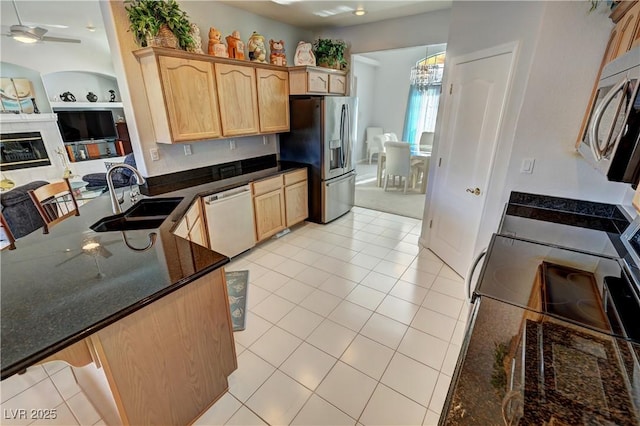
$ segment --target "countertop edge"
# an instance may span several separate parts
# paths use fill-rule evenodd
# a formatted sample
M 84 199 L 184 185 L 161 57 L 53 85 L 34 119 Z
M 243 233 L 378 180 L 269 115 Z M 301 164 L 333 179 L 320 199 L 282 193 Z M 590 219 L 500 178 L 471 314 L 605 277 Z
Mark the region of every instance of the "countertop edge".
M 129 315 L 172 293 L 198 279 L 216 270 L 230 262 L 230 258 L 225 258 L 187 277 L 170 286 L 166 287 L 155 293 L 111 315 L 81 331 L 70 336 L 3 369 L 0 376 L 0 380 L 4 380 L 9 377 L 66 348 Z

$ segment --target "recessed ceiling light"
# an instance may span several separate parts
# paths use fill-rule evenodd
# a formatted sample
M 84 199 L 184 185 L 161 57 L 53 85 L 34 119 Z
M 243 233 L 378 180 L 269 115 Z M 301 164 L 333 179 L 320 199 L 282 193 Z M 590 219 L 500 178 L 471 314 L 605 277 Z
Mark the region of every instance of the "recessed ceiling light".
M 357 16 L 362 16 L 366 14 L 367 13 L 364 9 L 360 8 L 358 8 L 352 13 Z
M 95 32 L 96 31 L 96 27 L 92 25 L 88 25 L 87 24 L 86 29 L 91 32 Z
M 296 2 L 300 0 L 272 0 L 272 2 L 282 5 L 288 5 Z
M 314 15 L 322 17 L 328 17 L 345 13 L 354 11 L 355 10 L 351 7 L 347 6 L 338 6 L 338 7 L 331 9 L 327 9 L 319 11 L 313 12 Z

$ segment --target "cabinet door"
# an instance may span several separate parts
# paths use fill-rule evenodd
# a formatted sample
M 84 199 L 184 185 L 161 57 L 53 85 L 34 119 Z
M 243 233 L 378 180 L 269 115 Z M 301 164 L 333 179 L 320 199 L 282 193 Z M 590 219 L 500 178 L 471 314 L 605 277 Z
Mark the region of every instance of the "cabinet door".
M 615 54 L 614 58 L 616 58 L 630 49 L 638 35 L 638 26 L 640 23 L 640 1 L 627 11 L 622 18 L 616 25 L 615 29 L 618 33 L 618 40 L 616 44 Z
M 215 70 L 222 126 L 222 132 L 224 136 L 230 136 L 251 134 L 259 132 L 258 106 L 255 69 L 247 66 L 223 64 L 215 64 Z
M 285 187 L 286 222 L 286 226 L 289 227 L 305 220 L 308 216 L 308 189 L 307 180 L 304 180 L 295 184 Z
M 179 58 L 160 56 L 159 63 L 161 74 L 165 108 L 167 112 L 172 139 L 175 142 L 198 140 L 216 138 L 221 136 L 219 115 L 214 72 L 212 64 L 208 62 Z
M 204 223 L 201 217 L 198 217 L 194 222 L 192 226 L 189 231 L 189 240 L 204 247 L 208 247 L 206 233 L 204 230 Z
M 331 74 L 329 77 L 329 92 L 336 94 L 346 94 L 346 76 L 342 75 L 335 75 Z
M 263 69 L 256 69 L 260 128 L 260 132 L 289 132 L 289 79 L 287 71 L 282 71 Z
M 254 204 L 256 231 L 256 240 L 261 241 L 274 235 L 278 232 L 286 228 L 284 193 L 283 188 L 261 195 L 254 197 Z
M 307 87 L 309 92 L 322 93 L 329 93 L 329 76 L 327 73 L 312 71 L 308 71 L 308 83 Z

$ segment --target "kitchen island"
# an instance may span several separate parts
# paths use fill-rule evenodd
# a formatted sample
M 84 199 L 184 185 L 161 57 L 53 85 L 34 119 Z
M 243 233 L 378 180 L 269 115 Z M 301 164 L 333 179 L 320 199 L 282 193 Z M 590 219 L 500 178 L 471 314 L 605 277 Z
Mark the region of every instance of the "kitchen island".
M 237 367 L 223 267 L 230 259 L 219 253 L 175 235 L 175 228 L 193 203 L 198 202 L 200 197 L 280 172 L 279 166 L 236 177 L 177 190 L 154 198 L 177 198 L 182 200 L 158 228 L 120 232 L 93 232 L 90 227 L 102 218 L 113 214 L 107 193 L 80 207 L 80 216 L 70 218 L 53 227 L 47 236 L 37 231 L 19 240 L 16 250 L 2 252 L 1 261 L 2 379 L 6 378 L 32 365 L 52 360 L 65 360 L 75 367 L 94 364 L 107 385 L 109 395 L 96 390 L 95 377 L 88 377 L 79 369 L 74 370 L 81 386 L 108 424 L 188 424 L 211 406 L 228 389 L 227 376 Z M 124 209 L 131 205 L 127 199 Z

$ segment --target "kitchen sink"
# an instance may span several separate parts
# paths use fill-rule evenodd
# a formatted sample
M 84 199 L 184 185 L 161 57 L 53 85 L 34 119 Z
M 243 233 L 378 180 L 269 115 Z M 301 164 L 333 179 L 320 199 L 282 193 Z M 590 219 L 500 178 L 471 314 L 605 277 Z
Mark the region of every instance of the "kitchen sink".
M 181 198 L 155 198 L 143 199 L 135 204 L 123 213 L 105 217 L 90 226 L 93 231 L 98 232 L 123 231 L 131 230 L 150 229 L 158 228 L 183 199 Z
M 177 206 L 182 200 L 182 196 L 177 198 L 150 198 L 141 200 L 135 204 L 124 213 L 126 217 L 131 219 L 138 218 L 142 218 L 157 217 L 161 216 L 166 218 Z

